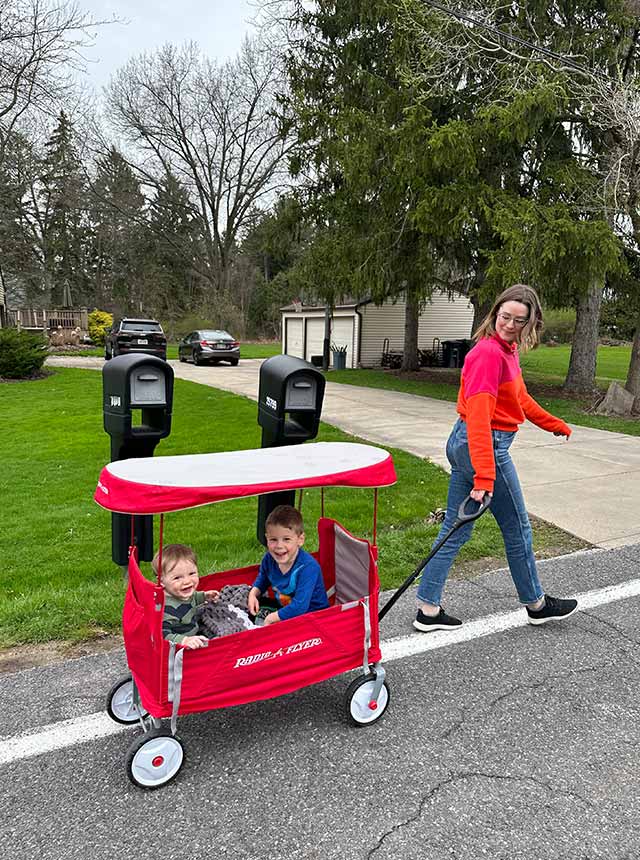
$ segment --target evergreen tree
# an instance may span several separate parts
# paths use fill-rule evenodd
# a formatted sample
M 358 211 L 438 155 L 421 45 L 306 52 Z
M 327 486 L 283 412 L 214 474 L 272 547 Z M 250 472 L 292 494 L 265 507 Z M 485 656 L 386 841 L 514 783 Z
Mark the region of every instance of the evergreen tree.
M 102 308 L 119 311 L 128 309 L 130 296 L 138 294 L 143 277 L 144 262 L 141 256 L 146 232 L 146 219 L 145 202 L 139 183 L 129 165 L 114 146 L 106 154 L 98 159 L 96 176 L 91 188 L 92 251 L 91 258 L 93 277 L 93 303 Z
M 61 111 L 57 124 L 47 143 L 42 169 L 40 195 L 44 217 L 42 238 L 45 269 L 50 288 L 50 301 L 54 304 L 82 304 L 87 302 L 88 282 L 86 266 L 88 251 L 87 191 L 81 162 L 75 146 L 73 126 L 65 112 Z
M 375 301 L 406 294 L 408 319 L 404 359 L 404 368 L 417 367 L 417 326 L 420 301 L 430 294 L 440 275 L 440 260 L 431 242 L 415 225 L 417 197 L 406 173 L 399 166 L 408 161 L 405 113 L 416 100 L 414 90 L 400 79 L 401 48 L 392 25 L 397 15 L 395 3 L 352 0 L 318 0 L 311 9 L 297 7 L 296 20 L 302 37 L 291 52 L 288 65 L 291 94 L 287 106 L 298 143 L 290 168 L 300 183 L 307 215 L 314 224 L 314 240 L 298 266 L 303 278 L 331 305 L 341 296 L 371 296 Z
M 594 387 L 599 307 L 607 274 L 621 270 L 621 247 L 614 233 L 614 217 L 608 217 L 599 176 L 606 145 L 585 95 L 590 75 L 617 74 L 621 61 L 628 65 L 632 23 L 620 0 L 583 0 L 568 7 L 547 2 L 523 5 L 491 5 L 484 9 L 483 22 L 507 34 L 560 54 L 579 55 L 583 71 L 574 63 L 548 58 L 520 41 L 516 44 L 479 25 L 470 26 L 433 12 L 416 0 L 405 0 L 402 19 L 405 35 L 419 45 L 410 78 L 460 106 L 460 112 L 439 132 L 445 141 L 454 130 L 468 156 L 465 171 L 457 178 L 452 173 L 446 183 L 425 188 L 420 209 L 420 224 L 427 231 L 450 230 L 458 247 L 468 246 L 479 317 L 501 287 L 522 279 L 539 288 L 547 305 L 576 307 L 577 321 L 566 388 L 576 391 L 589 391 Z
M 188 192 L 177 177 L 169 172 L 159 184 L 156 196 L 150 204 L 145 259 L 145 291 L 159 316 L 173 321 L 186 312 L 201 307 L 206 291 L 206 278 L 200 270 L 203 258 L 202 249 L 203 235 L 199 218 L 190 202 Z

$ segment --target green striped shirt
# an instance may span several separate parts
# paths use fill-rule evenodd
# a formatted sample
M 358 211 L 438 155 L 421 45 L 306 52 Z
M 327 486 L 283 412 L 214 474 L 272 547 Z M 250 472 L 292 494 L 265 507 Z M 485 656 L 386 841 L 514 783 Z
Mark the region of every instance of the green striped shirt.
M 196 591 L 188 601 L 183 601 L 165 592 L 165 602 L 162 627 L 163 638 L 175 644 L 181 644 L 185 637 L 194 635 L 198 633 L 198 625 L 195 619 L 195 608 L 205 602 L 204 592 Z

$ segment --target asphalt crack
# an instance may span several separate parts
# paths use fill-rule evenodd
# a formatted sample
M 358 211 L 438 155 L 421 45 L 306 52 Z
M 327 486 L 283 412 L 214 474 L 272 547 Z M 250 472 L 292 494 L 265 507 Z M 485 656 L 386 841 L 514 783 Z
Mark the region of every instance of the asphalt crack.
M 367 858 L 372 858 L 381 849 L 388 838 L 418 821 L 421 817 L 427 804 L 442 790 L 456 783 L 477 779 L 505 782 L 511 782 L 515 784 L 531 783 L 544 789 L 552 795 L 566 797 L 572 800 L 577 800 L 587 808 L 594 808 L 594 804 L 577 792 L 554 787 L 543 780 L 530 776 L 515 776 L 478 771 L 468 771 L 453 774 L 434 785 L 420 801 L 414 814 L 396 824 L 380 836 L 376 844 L 367 854 Z

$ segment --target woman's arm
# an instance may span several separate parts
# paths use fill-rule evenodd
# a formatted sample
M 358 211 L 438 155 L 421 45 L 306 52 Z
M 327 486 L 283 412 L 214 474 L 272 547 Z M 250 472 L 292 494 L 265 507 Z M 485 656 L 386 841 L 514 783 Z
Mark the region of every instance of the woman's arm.
M 527 419 L 540 428 L 558 435 L 566 436 L 568 438 L 571 434 L 571 428 L 561 419 L 554 416 L 541 407 L 528 392 L 523 380 L 520 396 L 520 404 Z

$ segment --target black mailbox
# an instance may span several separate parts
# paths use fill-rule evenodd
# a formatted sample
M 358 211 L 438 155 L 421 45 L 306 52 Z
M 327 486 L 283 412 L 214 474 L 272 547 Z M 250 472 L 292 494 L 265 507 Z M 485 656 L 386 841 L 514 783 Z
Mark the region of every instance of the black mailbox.
M 169 435 L 171 427 L 174 376 L 172 367 L 160 358 L 143 354 L 129 354 L 116 357 L 103 366 L 103 407 L 104 429 L 111 437 L 111 461 L 152 456 L 158 442 Z M 124 565 L 128 564 L 128 550 L 133 536 L 140 560 L 150 561 L 153 557 L 153 520 L 151 516 L 130 517 L 122 514 L 112 514 L 112 557 L 115 564 Z
M 325 379 L 320 370 L 299 358 L 287 355 L 277 355 L 266 360 L 261 366 L 260 373 L 258 407 L 258 422 L 262 428 L 262 448 L 301 443 L 317 437 L 325 388 Z M 257 538 L 264 544 L 264 523 L 269 513 L 279 504 L 295 504 L 295 491 L 284 491 L 260 496 L 258 506 Z
M 287 355 L 278 355 L 270 358 L 263 363 L 260 370 L 259 393 L 258 422 L 263 429 L 262 447 L 270 447 L 301 442 L 314 438 L 317 434 L 319 425 L 325 386 L 325 379 L 321 371 L 301 359 Z

